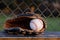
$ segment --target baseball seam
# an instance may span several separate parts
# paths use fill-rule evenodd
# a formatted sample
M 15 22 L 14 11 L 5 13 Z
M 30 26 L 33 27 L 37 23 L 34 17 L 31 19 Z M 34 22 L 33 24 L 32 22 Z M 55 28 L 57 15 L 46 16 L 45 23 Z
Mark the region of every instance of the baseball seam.
M 39 27 L 35 24 L 37 23 L 31 22 L 32 23 L 36 26 L 36 29 L 35 31 L 39 29 L 37 27 Z M 39 20 L 40 22 L 40 19 Z M 42 20 L 41 19 L 41 21 L 42 21 Z M 43 27 L 42 26 L 42 28 L 43 28 Z M 41 30 L 42 30 L 42 29 L 41 28 Z
M 41 20 L 43 22 L 40 18 L 39 21 Z M 41 31 L 43 28 L 42 26 L 42 28 Z
M 36 31 L 38 29 L 37 26 L 38 27 L 34 22 L 30 22 L 32 23 L 36 26 Z
M 43 22 L 40 18 L 39 21 L 41 20 Z

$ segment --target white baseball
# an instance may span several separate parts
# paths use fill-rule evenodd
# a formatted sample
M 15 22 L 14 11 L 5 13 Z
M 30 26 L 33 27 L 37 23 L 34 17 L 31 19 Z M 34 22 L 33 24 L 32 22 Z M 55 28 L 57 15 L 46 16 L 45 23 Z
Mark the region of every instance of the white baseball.
M 38 32 L 43 28 L 43 24 L 42 20 L 38 19 L 34 19 L 30 21 L 30 28 L 35 31 Z

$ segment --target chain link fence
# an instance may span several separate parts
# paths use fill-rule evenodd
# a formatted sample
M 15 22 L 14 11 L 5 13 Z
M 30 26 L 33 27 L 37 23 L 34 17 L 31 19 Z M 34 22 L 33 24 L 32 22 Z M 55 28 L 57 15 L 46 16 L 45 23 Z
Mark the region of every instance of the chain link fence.
M 33 5 L 35 8 L 34 13 L 40 14 L 42 18 L 43 16 L 47 22 L 47 29 L 45 30 L 50 31 L 60 31 L 60 5 L 59 7 L 60 3 L 59 4 L 60 0 L 0 0 L 0 30 L 4 29 L 3 28 L 3 25 L 6 19 L 10 17 L 15 16 L 26 13 L 26 12 L 30 12 L 32 10 L 30 9 Z

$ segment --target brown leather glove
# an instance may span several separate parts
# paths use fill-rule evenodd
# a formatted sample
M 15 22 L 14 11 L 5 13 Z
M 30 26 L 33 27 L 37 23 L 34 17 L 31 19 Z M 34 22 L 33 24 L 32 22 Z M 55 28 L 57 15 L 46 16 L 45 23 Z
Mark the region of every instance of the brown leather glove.
M 25 15 L 20 15 L 20 16 L 16 18 L 12 18 L 7 20 L 6 21 L 4 25 L 4 28 L 7 33 L 12 34 L 23 34 L 26 35 L 24 34 L 29 35 L 27 34 L 31 35 L 40 34 L 44 32 L 46 28 L 46 23 L 43 18 L 41 18 L 39 14 L 33 14 L 35 15 L 31 14 L 32 15 L 28 14 L 27 16 Z M 31 20 L 33 19 L 37 19 L 35 18 L 42 20 L 43 22 L 43 27 L 39 32 L 35 32 L 31 29 L 29 25 Z

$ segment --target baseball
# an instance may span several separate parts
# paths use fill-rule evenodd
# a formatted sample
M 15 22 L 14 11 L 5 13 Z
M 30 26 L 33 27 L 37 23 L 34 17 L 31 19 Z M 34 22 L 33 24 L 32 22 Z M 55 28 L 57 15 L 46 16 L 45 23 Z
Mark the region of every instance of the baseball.
M 43 21 L 39 19 L 34 19 L 30 21 L 30 28 L 36 32 L 39 32 L 43 27 Z

